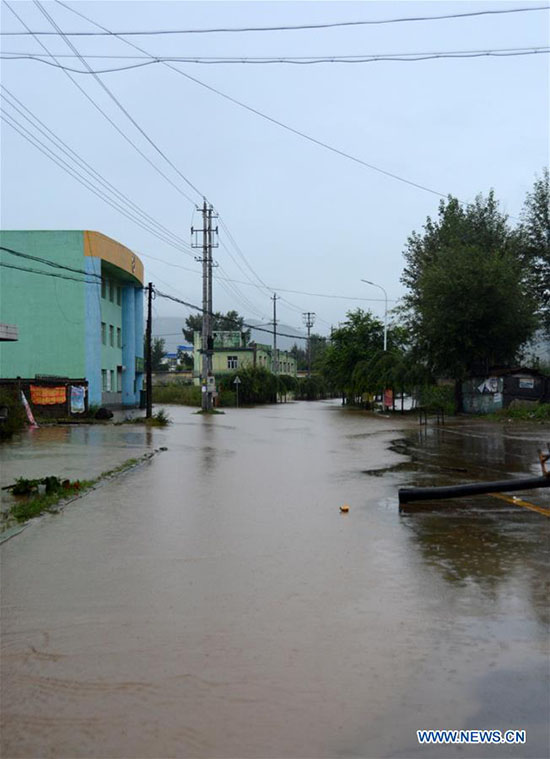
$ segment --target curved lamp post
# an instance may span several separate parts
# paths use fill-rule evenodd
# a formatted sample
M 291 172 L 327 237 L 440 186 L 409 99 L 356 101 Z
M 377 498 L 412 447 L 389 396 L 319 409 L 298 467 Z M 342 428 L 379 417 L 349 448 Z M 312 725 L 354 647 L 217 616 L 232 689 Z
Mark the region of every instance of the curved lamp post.
M 385 298 L 384 326 L 384 345 L 383 350 L 386 351 L 387 349 L 387 304 L 388 300 L 386 290 L 382 286 L 371 281 L 365 279 L 361 279 L 361 281 L 370 285 L 377 287 L 383 291 Z

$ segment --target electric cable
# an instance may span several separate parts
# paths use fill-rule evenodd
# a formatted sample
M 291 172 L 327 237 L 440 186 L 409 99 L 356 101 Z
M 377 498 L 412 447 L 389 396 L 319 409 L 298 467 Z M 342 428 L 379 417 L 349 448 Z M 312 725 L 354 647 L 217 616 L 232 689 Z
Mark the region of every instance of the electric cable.
M 306 65 L 329 64 L 360 64 L 390 62 L 414 63 L 432 60 L 519 57 L 546 54 L 550 53 L 550 48 L 543 46 L 528 49 L 505 52 L 489 50 L 467 53 L 442 53 L 421 55 L 405 54 L 401 56 L 373 55 L 366 57 L 317 57 L 308 59 L 288 58 L 279 57 L 259 59 L 247 58 L 206 59 L 173 57 L 157 57 L 138 63 L 99 69 L 93 69 L 89 67 L 85 70 L 66 65 L 48 60 L 39 54 L 20 54 L 0 53 L 0 59 L 7 60 L 30 60 L 69 72 L 79 74 L 96 76 L 100 74 L 118 73 L 143 68 L 148 66 L 170 62 L 205 65 L 227 65 L 234 64 L 265 65 Z
M 118 99 L 97 75 L 91 71 L 91 68 L 83 56 L 78 51 L 71 41 L 66 36 L 51 16 L 37 0 L 33 0 L 35 5 L 50 22 L 53 27 L 59 32 L 66 43 L 73 51 L 78 56 L 80 60 L 93 75 L 96 81 L 119 108 L 154 149 L 172 168 L 201 198 L 205 195 L 189 180 L 148 135 L 145 131 L 131 115 Z
M 344 151 L 332 146 L 278 120 L 204 82 L 183 71 L 173 64 L 169 63 L 162 64 L 189 80 L 252 113 L 286 130 L 323 148 L 365 167 L 401 182 L 446 199 L 447 194 L 433 189 L 405 178 L 369 163 Z M 148 51 L 132 42 L 112 32 L 83 14 L 66 5 L 60 0 L 56 0 L 57 4 L 62 5 L 94 25 L 126 43 L 128 45 L 142 53 L 150 55 Z
M 12 255 L 48 265 L 48 266 L 68 271 L 98 278 L 101 282 L 102 278 L 101 275 L 93 272 L 88 272 L 85 270 L 61 264 L 54 261 L 22 252 L 0 245 L 0 250 Z
M 97 110 L 101 113 L 104 117 L 123 138 L 129 144 L 135 149 L 148 164 L 158 173 L 181 195 L 195 206 L 195 201 L 174 182 L 140 149 L 94 100 L 80 85 L 69 72 L 64 72 L 71 81 L 94 107 Z M 8 0 L 4 0 L 4 4 L 26 29 L 29 28 L 23 20 L 11 6 Z M 51 53 L 40 39 L 33 35 L 37 43 L 51 56 Z
M 237 33 L 256 32 L 292 31 L 361 26 L 414 22 L 425 22 L 494 15 L 519 13 L 548 10 L 549 6 L 524 7 L 519 8 L 473 11 L 461 13 L 379 19 L 361 20 L 304 24 L 255 27 L 226 27 L 194 29 L 153 30 L 139 31 L 134 30 L 111 32 L 115 35 L 134 36 L 145 36 L 179 34 Z M 106 36 L 106 34 L 95 32 L 66 32 L 70 36 Z M 34 34 L 43 35 L 52 35 L 56 32 L 46 31 L 38 31 Z M 25 33 L 9 32 L 1 32 L 7 36 L 23 35 Z M 59 0 L 58 4 L 62 5 L 70 10 L 74 10 Z
M 62 279 L 75 281 L 81 283 L 95 285 L 101 285 L 100 281 L 87 280 L 56 273 L 18 266 L 14 264 L 10 264 L 0 260 L 0 267 L 18 270 L 29 273 Z
M 93 179 L 101 184 L 109 192 L 116 196 L 121 202 L 130 207 L 133 212 L 137 213 L 144 218 L 146 222 L 157 227 L 164 234 L 170 237 L 180 246 L 190 248 L 189 244 L 151 216 L 130 199 L 110 182 L 57 135 L 28 108 L 9 91 L 4 85 L 0 84 L 0 88 L 12 99 L 17 103 L 41 126 L 37 126 L 22 110 L 4 97 L 4 101 L 22 116 L 38 131 L 48 139 L 60 150 L 90 175 L 93 175 Z
M 158 296 L 162 297 L 181 304 L 200 312 L 205 313 L 211 316 L 215 316 L 216 314 L 191 303 L 159 291 L 155 289 Z M 244 322 L 238 322 L 237 320 L 227 319 L 227 321 L 232 321 L 237 324 L 253 329 L 265 332 L 272 334 L 274 330 L 270 330 Z M 307 336 L 294 335 L 277 332 L 277 336 L 288 337 L 295 339 L 302 339 L 307 340 Z
M 105 202 L 117 210 L 126 217 L 169 245 L 192 257 L 192 253 L 182 248 L 163 236 L 120 205 L 115 201 L 109 198 L 100 190 L 92 185 L 91 182 L 65 161 L 57 155 L 34 135 L 3 109 L 0 113 L 1 119 L 31 144 L 71 176 Z
M 548 45 L 532 45 L 521 47 L 517 46 L 505 48 L 487 48 L 468 50 L 450 50 L 384 53 L 303 55 L 238 56 L 179 56 L 152 54 L 132 55 L 110 54 L 86 54 L 86 59 L 133 60 L 139 60 L 144 59 L 150 62 L 163 63 L 167 62 L 192 63 L 257 63 L 318 62 L 368 62 L 372 60 L 422 58 L 426 57 L 465 56 L 488 53 L 512 53 L 548 50 Z M 39 59 L 48 58 L 80 58 L 73 53 L 36 53 L 29 51 L 2 51 L 1 55 L 23 58 L 28 57 Z

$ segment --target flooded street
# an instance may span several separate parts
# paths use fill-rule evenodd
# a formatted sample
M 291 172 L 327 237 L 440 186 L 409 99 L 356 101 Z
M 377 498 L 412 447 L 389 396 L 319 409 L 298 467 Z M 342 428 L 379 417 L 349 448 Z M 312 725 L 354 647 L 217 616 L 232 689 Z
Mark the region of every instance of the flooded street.
M 311 759 L 335 757 L 544 757 L 548 755 L 549 673 L 548 518 L 488 495 L 446 504 L 445 509 L 398 514 L 398 486 L 498 479 L 540 472 L 536 450 L 550 440 L 548 425 L 486 425 L 475 420 L 424 429 L 414 420 L 375 417 L 342 409 L 336 401 L 229 410 L 223 415 L 201 416 L 184 407 L 167 407 L 174 424 L 149 432 L 137 426 L 47 428 L 0 449 L 3 485 L 27 471 L 29 476 L 96 474 L 155 447 L 167 446 L 169 450 L 70 505 L 62 514 L 42 518 L 2 546 L 2 756 L 7 757 L 195 757 L 203 759 Z M 419 746 L 416 729 L 526 729 L 525 746 Z M 537 491 L 525 499 L 548 508 L 549 496 Z

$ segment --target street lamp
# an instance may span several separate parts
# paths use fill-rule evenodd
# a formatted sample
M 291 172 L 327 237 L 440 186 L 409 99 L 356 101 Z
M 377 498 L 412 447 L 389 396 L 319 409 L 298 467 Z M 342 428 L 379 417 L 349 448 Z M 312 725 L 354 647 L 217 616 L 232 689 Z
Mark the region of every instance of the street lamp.
M 361 279 L 362 282 L 369 284 L 373 286 L 377 287 L 383 291 L 385 298 L 384 326 L 384 345 L 383 350 L 386 351 L 387 349 L 387 304 L 388 300 L 386 290 L 382 286 L 371 281 L 365 279 Z

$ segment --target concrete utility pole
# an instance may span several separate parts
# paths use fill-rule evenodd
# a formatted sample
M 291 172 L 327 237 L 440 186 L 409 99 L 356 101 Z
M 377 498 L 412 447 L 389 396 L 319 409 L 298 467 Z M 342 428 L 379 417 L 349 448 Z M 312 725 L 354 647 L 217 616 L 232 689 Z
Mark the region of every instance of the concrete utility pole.
M 147 289 L 147 295 L 148 299 L 147 308 L 146 337 L 146 418 L 152 418 L 152 311 L 153 289 L 153 284 L 149 281 Z
M 307 364 L 308 366 L 307 373 L 308 378 L 311 377 L 311 329 L 315 322 L 315 318 L 316 314 L 313 312 L 306 312 L 302 314 L 304 323 L 307 329 Z
M 273 347 L 272 368 L 272 372 L 277 375 L 279 371 L 279 364 L 277 350 L 277 328 L 276 307 L 276 303 L 279 298 L 275 292 L 271 299 L 273 300 Z
M 214 241 L 214 234 L 218 234 L 218 228 L 212 229 L 212 219 L 217 217 L 212 208 L 204 199 L 201 211 L 203 223 L 203 228 L 195 230 L 192 226 L 191 230 L 192 234 L 202 233 L 202 240 L 192 241 L 192 246 L 196 248 L 202 248 L 202 256 L 195 259 L 203 264 L 202 323 L 201 346 L 201 373 L 202 409 L 206 411 L 211 410 L 213 405 L 212 366 L 213 344 L 212 327 L 213 315 L 212 280 L 212 270 L 214 266 L 212 255 L 212 248 L 218 246 Z

